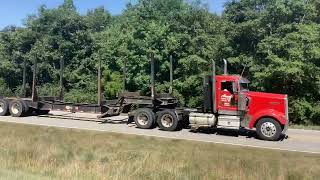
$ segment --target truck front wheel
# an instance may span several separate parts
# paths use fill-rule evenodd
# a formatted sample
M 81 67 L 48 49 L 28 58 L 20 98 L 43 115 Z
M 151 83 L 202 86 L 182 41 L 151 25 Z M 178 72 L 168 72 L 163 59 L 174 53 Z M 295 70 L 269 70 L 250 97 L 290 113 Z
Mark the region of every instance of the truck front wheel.
M 155 115 L 153 111 L 151 109 L 147 108 L 140 108 L 142 109 L 137 109 L 134 116 L 134 120 L 136 125 L 140 128 L 145 129 L 149 129 L 153 127 L 154 127 L 155 121 Z
M 259 138 L 265 140 L 271 141 L 275 141 L 279 139 L 281 135 L 282 129 L 280 123 L 275 120 L 271 118 L 261 118 L 263 119 L 259 120 L 256 126 L 256 131 Z
M 164 110 L 160 112 L 159 111 L 157 118 L 157 123 L 160 128 L 161 129 L 167 131 L 175 131 L 177 128 L 179 123 L 178 118 L 176 114 L 173 110 Z

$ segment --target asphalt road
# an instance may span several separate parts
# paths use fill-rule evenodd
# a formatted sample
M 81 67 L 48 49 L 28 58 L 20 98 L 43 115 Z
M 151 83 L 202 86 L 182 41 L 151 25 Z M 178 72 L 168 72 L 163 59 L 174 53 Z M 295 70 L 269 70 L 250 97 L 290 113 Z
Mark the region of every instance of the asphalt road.
M 11 116 L 0 117 L 0 122 L 5 122 L 27 124 L 46 126 L 67 128 L 100 131 L 121 133 L 168 138 L 178 139 L 182 139 L 198 141 L 223 144 L 252 147 L 290 151 L 313 153 L 320 154 L 320 131 L 305 130 L 289 129 L 287 132 L 288 138 L 278 142 L 263 141 L 255 138 L 254 133 L 241 132 L 240 134 L 228 131 L 216 132 L 211 131 L 194 133 L 188 129 L 184 129 L 180 131 L 173 132 L 169 132 L 158 130 L 158 128 L 148 130 L 136 128 L 134 124 L 127 125 L 127 120 L 126 116 L 118 116 L 107 120 L 107 122 L 101 122 L 83 121 L 94 117 L 92 115 L 84 114 L 79 115 L 73 115 L 62 118 L 38 117 L 35 116 L 19 118 L 9 117 Z M 87 117 L 80 121 L 71 119 L 78 119 L 76 116 Z

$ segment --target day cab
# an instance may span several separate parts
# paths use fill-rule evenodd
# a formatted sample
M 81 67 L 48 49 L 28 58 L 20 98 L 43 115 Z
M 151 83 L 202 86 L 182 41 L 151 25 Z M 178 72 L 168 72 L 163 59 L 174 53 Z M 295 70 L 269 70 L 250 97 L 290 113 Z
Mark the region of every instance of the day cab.
M 189 118 L 191 128 L 196 129 L 203 127 L 210 127 L 228 129 L 240 129 L 244 128 L 249 129 L 256 129 L 256 132 L 259 138 L 265 140 L 278 140 L 282 134 L 286 132 L 289 123 L 288 110 L 288 100 L 287 95 L 250 91 L 248 87 L 250 82 L 245 78 L 239 75 L 228 75 L 225 71 L 225 75 L 214 75 L 206 77 L 205 82 L 204 104 L 203 112 L 199 113 L 190 113 Z

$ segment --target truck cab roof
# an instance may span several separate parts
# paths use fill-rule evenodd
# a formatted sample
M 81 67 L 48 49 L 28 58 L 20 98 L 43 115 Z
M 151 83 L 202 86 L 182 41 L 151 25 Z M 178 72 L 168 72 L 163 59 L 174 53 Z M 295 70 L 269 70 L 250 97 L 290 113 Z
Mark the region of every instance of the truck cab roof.
M 217 80 L 224 81 L 239 81 L 241 83 L 249 83 L 251 82 L 247 79 L 239 75 L 217 75 L 216 78 Z

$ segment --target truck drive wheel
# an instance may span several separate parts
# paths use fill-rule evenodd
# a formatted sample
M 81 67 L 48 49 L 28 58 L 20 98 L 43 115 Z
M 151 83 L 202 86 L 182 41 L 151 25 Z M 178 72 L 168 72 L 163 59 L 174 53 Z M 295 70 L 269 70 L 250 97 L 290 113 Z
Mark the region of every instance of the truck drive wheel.
M 157 118 L 157 123 L 160 128 L 161 129 L 167 131 L 175 131 L 177 128 L 179 123 L 178 118 L 176 114 L 173 110 L 164 110 L 160 112 L 159 111 Z
M 13 100 L 15 101 L 10 102 L 9 107 L 9 109 L 11 116 L 16 117 L 21 117 L 25 115 L 25 105 L 22 101 L 18 100 Z
M 153 127 L 155 123 L 155 115 L 153 111 L 151 109 L 147 108 L 140 108 L 142 109 L 137 109 L 134 116 L 134 120 L 136 124 L 139 128 L 145 129 L 149 129 Z
M 275 141 L 279 139 L 281 135 L 282 129 L 280 123 L 275 120 L 271 118 L 261 118 L 263 119 L 259 120 L 256 126 L 256 131 L 259 138 L 265 140 L 271 141 Z
M 9 114 L 9 106 L 8 101 L 4 100 L 5 99 L 0 99 L 0 116 L 5 116 Z

